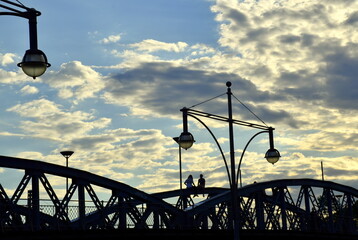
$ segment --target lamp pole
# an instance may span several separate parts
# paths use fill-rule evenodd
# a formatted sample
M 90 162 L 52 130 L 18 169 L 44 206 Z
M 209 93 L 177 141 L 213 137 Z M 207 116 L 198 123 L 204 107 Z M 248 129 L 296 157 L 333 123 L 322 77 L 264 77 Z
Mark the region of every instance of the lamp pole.
M 69 157 L 71 157 L 74 152 L 72 151 L 61 151 L 60 153 L 65 157 L 66 161 L 66 168 L 68 168 L 68 161 Z M 66 177 L 66 195 L 68 191 L 68 177 Z
M 239 226 L 237 216 L 237 186 L 236 175 L 235 156 L 234 137 L 233 128 L 232 107 L 232 102 L 231 95 L 232 97 L 231 88 L 231 82 L 227 82 L 226 84 L 227 88 L 228 110 L 229 135 L 230 151 L 230 155 L 231 177 L 231 185 L 232 203 L 232 207 L 231 205 L 232 210 L 233 226 L 234 236 L 234 240 L 239 239 Z
M 266 152 L 265 157 L 267 161 L 273 164 L 279 160 L 281 154 L 274 148 L 273 133 L 274 128 L 266 126 L 233 119 L 232 112 L 232 101 L 231 82 L 226 82 L 227 87 L 228 117 L 225 117 L 188 108 L 185 107 L 181 109 L 183 116 L 183 131 L 178 140 L 179 145 L 186 150 L 190 148 L 195 141 L 193 135 L 188 130 L 187 117 L 190 116 L 196 119 L 206 127 L 216 142 L 218 146 L 226 166 L 230 185 L 231 197 L 231 210 L 232 226 L 234 234 L 234 240 L 239 240 L 239 228 L 240 230 L 238 215 L 238 194 L 237 196 L 238 181 L 237 177 L 241 171 L 240 168 L 241 162 L 246 149 L 251 140 L 258 135 L 265 132 L 269 133 L 269 137 L 270 149 Z M 204 117 L 220 121 L 227 122 L 229 126 L 230 160 L 230 164 L 231 174 L 229 173 L 226 159 L 220 146 L 216 138 L 210 129 L 198 118 L 196 116 Z M 256 134 L 250 139 L 241 155 L 240 161 L 238 167 L 238 173 L 236 174 L 235 156 L 234 135 L 233 124 L 264 130 Z
M 179 150 L 178 148 L 179 156 L 179 169 L 180 185 L 180 191 L 182 191 L 182 162 L 181 147 L 179 143 L 179 137 L 174 137 L 173 139 L 177 144 L 178 142 Z
M 5 15 L 16 16 L 28 19 L 29 23 L 29 32 L 30 48 L 26 51 L 24 56 L 22 62 L 18 63 L 18 67 L 21 67 L 24 73 L 29 76 L 35 79 L 37 77 L 41 76 L 51 64 L 47 60 L 45 53 L 38 49 L 37 32 L 37 17 L 42 13 L 32 8 L 29 8 L 21 4 L 16 3 L 6 0 L 0 0 L 0 8 L 8 10 L 10 12 L 0 12 L 0 15 Z M 20 9 L 25 10 L 25 11 L 18 10 Z

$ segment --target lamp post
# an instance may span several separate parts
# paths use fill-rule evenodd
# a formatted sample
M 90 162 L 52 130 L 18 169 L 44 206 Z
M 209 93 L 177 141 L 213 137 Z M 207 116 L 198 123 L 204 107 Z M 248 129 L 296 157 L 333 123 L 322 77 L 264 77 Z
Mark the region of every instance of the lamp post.
M 68 161 L 69 157 L 71 157 L 74 152 L 72 151 L 62 151 L 60 152 L 66 159 L 66 168 L 68 168 Z M 67 195 L 68 187 L 68 178 L 66 178 L 66 193 Z
M 179 169 L 180 185 L 180 191 L 182 191 L 182 168 L 181 153 L 181 147 L 179 143 L 179 137 L 174 137 L 173 139 L 177 144 L 178 142 L 179 150 L 178 148 L 179 154 Z
M 18 67 L 21 67 L 24 73 L 34 79 L 42 75 L 51 64 L 47 60 L 45 53 L 38 49 L 37 32 L 37 16 L 41 16 L 41 12 L 38 11 L 32 8 L 25 7 L 24 5 L 16 3 L 6 0 L 0 0 L 1 1 L 8 5 L 0 4 L 0 8 L 6 9 L 10 12 L 0 12 L 0 15 L 8 15 L 21 17 L 29 20 L 29 31 L 30 49 L 27 50 L 22 60 L 22 62 L 18 63 Z M 18 10 L 17 8 L 24 9 L 25 11 Z
M 185 107 L 181 109 L 183 116 L 183 131 L 180 136 L 178 141 L 181 147 L 187 150 L 193 145 L 194 141 L 194 137 L 188 130 L 187 117 L 190 116 L 198 120 L 205 126 L 212 136 L 216 142 L 220 150 L 227 169 L 230 186 L 231 194 L 231 202 L 232 200 L 231 208 L 232 226 L 234 233 L 234 238 L 235 240 L 239 239 L 239 224 L 237 211 L 238 205 L 237 192 L 238 180 L 236 177 L 236 170 L 235 161 L 234 140 L 234 136 L 233 125 L 239 125 L 258 129 L 265 130 L 255 135 L 255 136 L 250 139 L 249 143 L 246 145 L 245 150 L 253 138 L 259 134 L 265 132 L 269 132 L 270 149 L 266 152 L 265 157 L 267 161 L 273 164 L 278 161 L 280 157 L 280 153 L 274 148 L 273 135 L 273 128 L 266 126 L 247 122 L 233 119 L 232 114 L 232 101 L 231 82 L 227 82 L 226 85 L 227 87 L 228 117 L 225 117 L 188 108 Z M 230 174 L 227 166 L 227 162 L 222 150 L 215 136 L 206 125 L 198 118 L 196 116 L 204 117 L 220 121 L 227 122 L 229 126 L 229 133 L 230 155 L 230 164 L 231 174 Z M 240 159 L 239 169 L 238 167 L 238 174 L 240 171 L 240 166 L 244 151 L 243 152 Z

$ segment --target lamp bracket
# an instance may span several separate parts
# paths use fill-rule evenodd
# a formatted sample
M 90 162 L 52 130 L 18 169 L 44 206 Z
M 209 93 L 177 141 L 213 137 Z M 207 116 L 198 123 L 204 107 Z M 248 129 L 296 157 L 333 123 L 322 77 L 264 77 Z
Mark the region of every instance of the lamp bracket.
M 179 111 L 186 111 L 191 114 L 194 115 L 208 118 L 225 122 L 233 121 L 231 122 L 234 124 L 249 127 L 264 130 L 268 130 L 273 128 L 266 126 L 248 122 L 234 119 L 230 119 L 226 117 L 214 114 L 204 112 L 188 108 L 184 108 Z

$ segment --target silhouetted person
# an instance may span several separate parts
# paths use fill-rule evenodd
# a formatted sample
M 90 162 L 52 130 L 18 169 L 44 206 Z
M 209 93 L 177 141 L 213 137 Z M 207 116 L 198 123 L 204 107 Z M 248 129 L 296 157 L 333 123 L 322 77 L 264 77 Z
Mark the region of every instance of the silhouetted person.
M 194 183 L 192 175 L 189 175 L 187 179 L 186 179 L 184 183 L 187 187 L 189 189 L 193 189 L 195 194 L 194 193 L 194 197 L 198 196 L 196 192 L 196 188 Z
M 195 187 L 192 175 L 189 175 L 187 179 L 186 179 L 184 183 L 188 189 L 189 188 Z
M 200 174 L 200 179 L 199 177 L 197 187 L 199 191 L 203 190 L 205 187 L 205 185 L 206 181 L 204 177 L 203 179 L 203 174 Z M 204 198 L 204 193 L 203 196 Z

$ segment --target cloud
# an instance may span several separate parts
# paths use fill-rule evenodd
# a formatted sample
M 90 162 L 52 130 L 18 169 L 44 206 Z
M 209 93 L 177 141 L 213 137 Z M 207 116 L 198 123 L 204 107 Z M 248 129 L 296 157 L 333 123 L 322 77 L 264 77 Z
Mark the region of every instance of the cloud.
M 111 35 L 106 38 L 103 38 L 101 41 L 100 39 L 100 43 L 106 44 L 119 42 L 121 39 L 121 35 L 119 34 L 117 35 Z
M 14 58 L 16 58 L 16 55 L 11 53 L 6 53 L 4 54 L 0 54 L 0 62 L 2 66 L 5 66 L 11 64 L 15 62 Z
M 18 104 L 6 110 L 8 111 L 16 113 L 22 117 L 28 119 L 22 121 L 19 127 L 30 137 L 45 139 L 62 142 L 63 141 L 67 141 L 81 135 L 84 135 L 92 130 L 106 127 L 110 123 L 110 119 L 106 118 L 95 119 L 91 114 L 80 111 L 70 112 L 63 110 L 60 105 L 45 99 L 35 100 L 22 104 Z
M 292 128 L 299 128 L 307 132 L 297 132 L 304 137 L 290 136 L 303 141 L 298 147 L 308 150 L 310 148 L 320 151 L 344 151 L 355 147 L 356 130 L 348 132 L 344 129 L 357 129 L 358 124 L 357 113 L 358 88 L 356 78 L 357 74 L 358 42 L 358 34 L 356 30 L 356 10 L 358 6 L 357 1 L 329 1 L 323 4 L 319 1 L 300 2 L 294 1 L 285 1 L 273 2 L 252 0 L 235 2 L 223 0 L 218 0 L 211 8 L 216 15 L 216 20 L 220 25 L 220 36 L 219 43 L 229 52 L 235 53 L 241 57 L 242 61 L 236 61 L 237 65 L 235 71 L 239 73 L 242 78 L 247 79 L 259 90 L 283 96 L 282 101 L 266 101 L 270 108 L 278 111 L 283 110 L 289 114 L 284 122 L 290 126 L 285 132 L 291 131 L 295 132 Z M 265 120 L 271 118 L 256 105 L 248 105 Z M 277 130 L 286 128 L 277 123 Z M 242 95 L 245 103 L 248 96 Z M 337 144 L 333 144 L 333 138 Z
M 37 94 L 39 91 L 36 87 L 28 85 L 24 86 L 20 91 L 22 91 L 20 92 L 26 95 L 33 94 Z
M 128 46 L 136 49 L 140 51 L 149 52 L 165 51 L 174 52 L 181 52 L 185 50 L 188 46 L 188 44 L 184 42 L 171 43 L 167 43 L 159 41 L 152 39 L 147 39 L 140 42 L 131 44 Z
M 104 83 L 101 74 L 92 69 L 91 67 L 83 65 L 80 61 L 72 61 L 61 65 L 60 70 L 56 72 L 52 71 L 46 74 L 46 78 L 44 78 L 44 82 L 48 84 L 51 87 L 59 90 L 59 96 L 62 98 L 74 98 L 79 100 L 83 100 L 87 98 L 93 98 L 97 93 L 103 89 Z
M 295 124 L 295 120 L 284 110 L 279 111 L 270 109 L 265 105 L 259 103 L 264 103 L 268 101 L 275 101 L 282 98 L 281 96 L 260 91 L 250 81 L 240 78 L 240 76 L 233 74 L 218 73 L 206 71 L 189 69 L 189 67 L 178 67 L 170 63 L 160 62 L 156 63 L 147 63 L 143 64 L 137 68 L 112 76 L 107 81 L 106 91 L 104 97 L 107 102 L 127 106 L 135 116 L 164 116 L 172 118 L 178 115 L 178 111 L 183 105 L 190 106 L 208 99 L 220 93 L 220 86 L 217 84 L 221 83 L 223 93 L 226 89 L 224 82 L 231 81 L 239 90 L 237 94 L 251 102 L 256 102 L 256 109 L 264 113 L 269 120 L 281 121 L 285 121 L 289 124 Z M 209 106 L 212 113 L 221 114 L 225 113 L 224 109 L 221 104 Z M 245 117 L 253 117 L 246 113 Z

